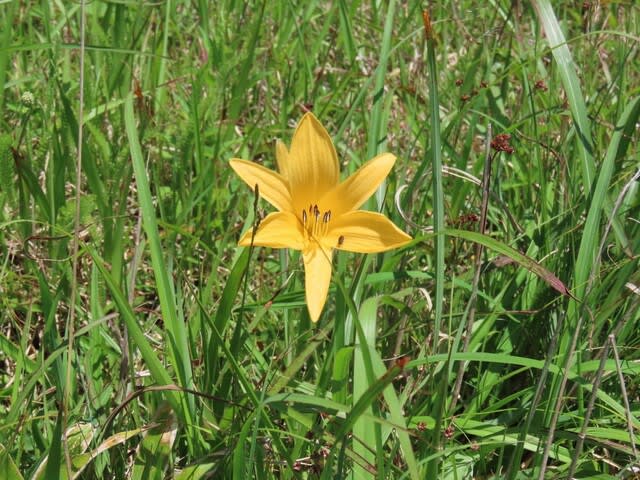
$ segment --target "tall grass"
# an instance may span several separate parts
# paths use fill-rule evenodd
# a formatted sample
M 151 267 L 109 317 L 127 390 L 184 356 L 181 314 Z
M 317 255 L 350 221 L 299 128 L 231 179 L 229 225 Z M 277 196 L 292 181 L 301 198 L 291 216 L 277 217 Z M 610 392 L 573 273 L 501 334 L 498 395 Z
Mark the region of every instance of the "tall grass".
M 634 3 L 456 2 L 429 6 L 427 23 L 417 2 L 172 2 L 0 3 L 0 338 L 0 477 L 11 478 L 509 478 L 630 478 L 638 469 L 639 222 L 638 171 L 638 8 Z M 383 212 L 415 238 L 407 247 L 377 255 L 337 254 L 329 300 L 319 324 L 311 324 L 304 303 L 304 274 L 298 252 L 238 248 L 237 238 L 269 210 L 231 171 L 226 161 L 237 156 L 275 168 L 275 138 L 289 143 L 296 121 L 311 109 L 334 137 L 344 177 L 382 150 L 399 157 L 392 173 L 367 206 Z M 85 56 L 84 85 L 80 84 L 80 57 Z

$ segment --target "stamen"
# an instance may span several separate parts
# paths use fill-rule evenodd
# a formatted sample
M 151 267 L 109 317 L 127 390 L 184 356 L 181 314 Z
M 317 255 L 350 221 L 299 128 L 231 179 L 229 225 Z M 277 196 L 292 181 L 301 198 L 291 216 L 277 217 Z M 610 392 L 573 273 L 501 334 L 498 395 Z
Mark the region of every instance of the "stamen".
M 308 210 L 303 208 L 301 219 L 302 220 L 305 239 L 309 239 L 313 238 L 318 239 L 325 236 L 329 230 L 329 224 L 331 220 L 331 210 L 322 211 L 317 204 L 310 204 Z
M 340 237 L 339 235 L 338 242 L 338 246 L 340 246 L 344 243 L 345 237 L 341 235 Z

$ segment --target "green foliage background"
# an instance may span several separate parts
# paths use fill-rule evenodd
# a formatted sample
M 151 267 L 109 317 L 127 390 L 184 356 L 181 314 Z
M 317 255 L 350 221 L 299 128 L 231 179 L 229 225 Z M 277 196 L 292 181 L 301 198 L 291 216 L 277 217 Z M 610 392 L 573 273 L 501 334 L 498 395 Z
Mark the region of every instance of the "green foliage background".
M 595 478 L 629 478 L 638 469 L 640 246 L 639 154 L 638 149 L 640 8 L 633 2 L 468 1 L 434 2 L 160 1 L 24 2 L 0 1 L 0 342 L 0 477 L 5 478 Z M 304 303 L 303 272 L 297 252 L 237 248 L 237 237 L 269 206 L 259 203 L 226 164 L 232 156 L 275 167 L 274 139 L 288 143 L 298 118 L 311 109 L 334 137 L 345 176 L 381 150 L 398 155 L 394 171 L 367 208 L 381 210 L 416 239 L 406 248 L 374 256 L 339 254 L 328 304 L 318 325 L 309 321 Z M 499 133 L 511 135 L 499 149 L 489 146 Z M 81 145 L 81 176 L 75 172 Z

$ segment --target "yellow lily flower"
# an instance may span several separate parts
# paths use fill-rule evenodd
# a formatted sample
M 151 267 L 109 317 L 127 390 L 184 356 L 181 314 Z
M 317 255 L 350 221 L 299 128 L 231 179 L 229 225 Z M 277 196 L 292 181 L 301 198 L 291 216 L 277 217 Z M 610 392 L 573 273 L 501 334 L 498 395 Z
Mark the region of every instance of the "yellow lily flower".
M 339 182 L 339 163 L 333 143 L 328 133 L 312 113 L 306 113 L 299 122 L 289 149 L 279 140 L 276 145 L 276 156 L 279 173 L 249 161 L 233 158 L 230 162 L 231 167 L 252 189 L 258 184 L 259 195 L 279 210 L 268 215 L 260 222 L 253 241 L 254 245 L 275 248 L 290 248 L 302 251 L 305 270 L 305 282 L 306 300 L 311 320 L 317 323 L 325 303 L 331 279 L 333 249 L 362 253 L 376 253 L 403 246 L 412 239 L 381 213 L 357 210 L 375 191 L 391 170 L 397 157 L 389 153 L 380 154 L 363 165 L 345 181 Z M 250 246 L 253 234 L 253 228 L 244 233 L 239 242 L 239 246 Z

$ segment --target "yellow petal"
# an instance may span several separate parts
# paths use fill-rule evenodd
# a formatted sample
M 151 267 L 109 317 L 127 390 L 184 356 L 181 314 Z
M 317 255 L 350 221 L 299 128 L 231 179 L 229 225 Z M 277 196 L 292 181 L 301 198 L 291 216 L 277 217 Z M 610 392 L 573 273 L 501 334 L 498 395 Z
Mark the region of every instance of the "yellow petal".
M 259 193 L 261 197 L 265 199 L 280 211 L 293 211 L 291 196 L 289 190 L 288 183 L 284 177 L 276 172 L 250 161 L 238 159 L 232 159 L 229 163 L 232 168 L 240 177 L 244 181 L 253 189 L 258 184 Z
M 396 157 L 389 153 L 382 153 L 364 164 L 336 188 L 327 194 L 320 202 L 324 209 L 331 210 L 333 214 L 339 215 L 344 212 L 357 209 L 375 192 L 378 187 L 387 176 L 395 163 Z
M 310 248 L 303 252 L 303 259 L 305 267 L 305 286 L 307 306 L 312 322 L 317 322 L 321 314 L 325 304 L 330 283 L 332 267 L 331 262 L 332 253 L 331 249 L 323 249 L 318 246 L 315 248 Z
M 262 246 L 274 248 L 289 248 L 302 250 L 304 244 L 304 240 L 302 226 L 298 219 L 291 212 L 273 212 L 265 217 L 260 223 L 253 241 L 254 246 Z M 253 229 L 249 229 L 242 237 L 239 242 L 239 246 L 251 246 L 252 234 Z
M 324 128 L 312 113 L 306 113 L 299 123 L 293 137 L 290 150 L 286 160 L 286 165 L 285 169 L 296 211 L 300 212 L 311 204 L 316 204 L 324 194 L 337 186 L 339 179 L 339 166 L 336 152 L 330 137 Z
M 278 139 L 276 142 L 276 158 L 278 166 L 279 173 L 286 179 L 288 178 L 287 168 L 288 162 L 288 157 L 289 153 L 287 148 L 285 144 Z
M 376 253 L 403 246 L 410 241 L 411 237 L 398 228 L 395 224 L 382 214 L 365 211 L 352 211 L 331 220 L 330 231 L 321 239 L 325 246 L 358 253 Z

